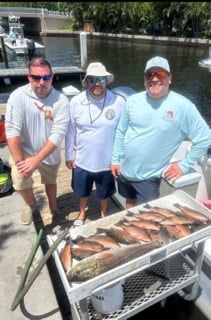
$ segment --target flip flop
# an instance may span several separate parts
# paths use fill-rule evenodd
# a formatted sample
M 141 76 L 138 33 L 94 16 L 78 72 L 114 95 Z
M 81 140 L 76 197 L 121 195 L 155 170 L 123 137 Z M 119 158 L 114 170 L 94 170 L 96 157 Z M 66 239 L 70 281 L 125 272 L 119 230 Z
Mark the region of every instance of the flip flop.
M 84 224 L 84 220 L 80 219 L 76 219 L 73 223 L 73 227 L 76 228 L 74 227 L 79 227 L 83 225 Z

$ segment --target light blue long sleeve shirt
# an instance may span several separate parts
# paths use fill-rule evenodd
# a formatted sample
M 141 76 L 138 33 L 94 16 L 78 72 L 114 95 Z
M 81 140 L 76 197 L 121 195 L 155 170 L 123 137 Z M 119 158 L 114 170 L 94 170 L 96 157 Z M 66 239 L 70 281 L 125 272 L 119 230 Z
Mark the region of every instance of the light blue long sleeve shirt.
M 185 138 L 192 140 L 192 146 L 190 152 L 178 163 L 184 173 L 187 173 L 192 166 L 204 155 L 211 144 L 211 131 L 195 106 L 190 100 L 179 94 L 171 90 L 168 95 L 160 100 L 154 100 L 150 99 L 145 90 L 144 92 L 133 94 L 127 100 L 120 119 L 116 132 L 112 157 L 112 164 L 121 164 L 121 172 L 128 180 L 135 181 L 145 180 L 150 178 L 159 177 L 167 166 L 173 155 Z
M 70 160 L 74 160 L 76 165 L 81 168 L 88 171 L 93 172 L 110 171 L 111 159 L 114 140 L 115 132 L 125 101 L 122 97 L 115 94 L 109 90 L 106 90 L 106 98 L 101 101 L 97 101 L 88 96 L 87 91 L 84 91 L 71 99 L 70 106 L 70 120 L 67 134 L 65 140 L 65 155 L 66 161 Z

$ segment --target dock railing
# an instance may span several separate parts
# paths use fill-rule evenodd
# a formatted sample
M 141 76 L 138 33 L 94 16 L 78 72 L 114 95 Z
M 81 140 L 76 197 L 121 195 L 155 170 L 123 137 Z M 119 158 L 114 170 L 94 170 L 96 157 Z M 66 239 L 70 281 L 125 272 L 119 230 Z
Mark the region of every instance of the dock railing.
M 0 7 L 0 16 L 2 12 L 8 15 L 13 14 L 31 14 L 47 16 L 72 16 L 72 13 L 68 11 L 62 12 L 60 11 L 50 10 L 43 8 L 34 8 L 16 7 Z

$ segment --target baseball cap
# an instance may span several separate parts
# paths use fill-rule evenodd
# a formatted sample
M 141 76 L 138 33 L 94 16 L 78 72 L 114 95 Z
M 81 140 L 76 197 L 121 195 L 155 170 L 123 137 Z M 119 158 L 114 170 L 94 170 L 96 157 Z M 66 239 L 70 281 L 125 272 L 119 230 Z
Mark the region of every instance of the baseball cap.
M 150 69 L 154 67 L 159 67 L 170 73 L 170 69 L 169 65 L 168 60 L 162 57 L 158 56 L 157 56 L 155 57 L 154 57 L 148 60 L 146 64 L 145 71 L 146 72 Z

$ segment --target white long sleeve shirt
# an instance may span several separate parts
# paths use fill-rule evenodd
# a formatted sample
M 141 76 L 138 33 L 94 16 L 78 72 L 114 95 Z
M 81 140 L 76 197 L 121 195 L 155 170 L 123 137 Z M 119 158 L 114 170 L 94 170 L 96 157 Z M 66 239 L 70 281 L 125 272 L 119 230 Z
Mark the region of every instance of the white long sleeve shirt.
M 22 147 L 23 151 L 31 155 L 35 155 L 43 146 L 48 139 L 50 141 L 58 147 L 47 157 L 41 162 L 53 165 L 59 163 L 61 159 L 60 150 L 60 146 L 66 134 L 69 120 L 69 100 L 64 94 L 53 88 L 48 96 L 44 99 L 39 99 L 33 92 L 30 83 L 19 88 L 12 92 L 8 100 L 6 109 L 5 120 L 5 125 L 6 137 L 9 138 L 17 136 L 20 136 L 22 141 Z
M 106 98 L 99 101 L 92 99 L 85 90 L 71 99 L 70 106 L 70 120 L 68 130 L 65 141 L 65 150 L 66 160 L 74 160 L 76 165 L 88 171 L 93 172 L 107 171 L 110 170 L 112 152 L 115 132 L 125 100 L 121 97 L 113 93 L 109 90 L 106 90 Z

